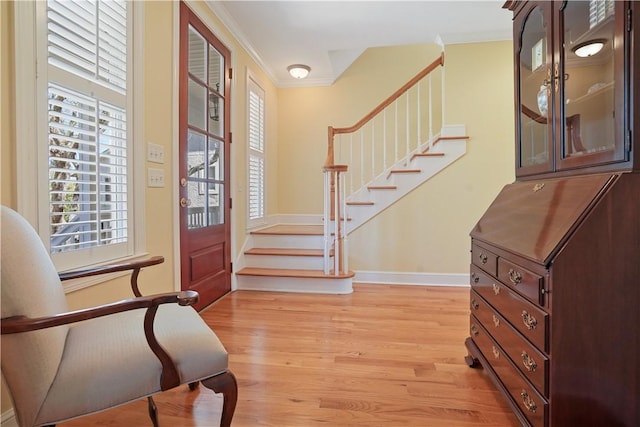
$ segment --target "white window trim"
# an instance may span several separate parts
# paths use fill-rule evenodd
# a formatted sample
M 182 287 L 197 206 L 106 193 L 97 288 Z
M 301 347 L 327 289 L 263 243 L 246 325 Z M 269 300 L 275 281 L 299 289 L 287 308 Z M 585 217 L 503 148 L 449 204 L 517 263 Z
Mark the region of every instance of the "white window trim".
M 47 7 L 39 2 L 16 2 L 14 6 L 15 28 L 15 46 L 20 55 L 16 55 L 15 73 L 16 107 L 16 162 L 17 210 L 39 231 L 48 224 L 46 212 L 39 210 L 39 204 L 47 201 L 46 195 L 38 193 L 39 184 L 48 179 L 48 169 L 38 152 L 38 135 L 47 135 L 47 106 L 43 103 L 37 104 L 37 93 L 46 93 L 46 80 L 36 78 L 39 72 L 38 67 L 47 65 L 37 63 L 38 51 L 46 50 L 46 37 L 37 38 L 36 28 L 46 28 L 46 15 L 36 13 L 38 7 Z M 133 231 L 130 235 L 133 240 L 133 255 L 124 259 L 134 259 L 146 255 L 145 208 L 145 146 L 143 142 L 144 130 L 144 2 L 131 2 L 133 17 L 133 50 L 130 54 L 134 63 L 131 86 L 133 102 L 127 106 L 131 113 L 133 163 L 132 168 L 132 193 L 130 209 Z M 105 277 L 73 281 L 64 285 L 65 292 L 69 292 L 111 279 L 113 275 Z M 39 88 L 33 83 L 38 80 Z

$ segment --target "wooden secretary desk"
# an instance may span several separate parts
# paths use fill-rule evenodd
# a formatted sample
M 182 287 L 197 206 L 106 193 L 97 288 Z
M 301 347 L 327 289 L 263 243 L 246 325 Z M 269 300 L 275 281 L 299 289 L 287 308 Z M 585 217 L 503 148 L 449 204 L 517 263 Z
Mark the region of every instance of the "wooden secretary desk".
M 508 1 L 504 6 L 514 14 L 516 154 L 516 182 L 505 186 L 471 231 L 470 302 L 470 335 L 465 342 L 468 351 L 467 362 L 471 367 L 483 367 L 507 400 L 523 425 L 565 427 L 640 427 L 640 158 L 639 152 L 640 106 L 640 1 L 590 1 Z

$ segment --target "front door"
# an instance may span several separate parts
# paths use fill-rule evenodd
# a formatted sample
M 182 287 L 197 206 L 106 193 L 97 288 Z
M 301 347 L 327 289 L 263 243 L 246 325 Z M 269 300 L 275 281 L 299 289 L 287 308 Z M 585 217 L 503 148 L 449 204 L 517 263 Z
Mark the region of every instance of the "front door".
M 231 289 L 229 164 L 230 128 L 230 52 L 197 17 L 185 4 L 181 2 L 180 15 L 179 133 L 180 233 L 181 263 L 181 289 L 198 291 L 201 299 L 195 307 L 201 310 Z

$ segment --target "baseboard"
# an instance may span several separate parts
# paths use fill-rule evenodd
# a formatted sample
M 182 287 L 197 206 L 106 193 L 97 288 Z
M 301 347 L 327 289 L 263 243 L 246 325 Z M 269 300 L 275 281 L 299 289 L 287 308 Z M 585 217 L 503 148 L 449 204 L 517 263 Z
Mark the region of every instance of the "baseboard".
M 0 419 L 0 426 L 3 427 L 19 427 L 15 418 L 15 414 L 13 408 L 10 409 L 1 414 Z
M 384 284 L 403 285 L 438 286 L 451 286 L 470 287 L 470 275 L 466 273 L 430 273 L 408 272 L 393 272 L 371 271 L 355 271 L 354 283 Z

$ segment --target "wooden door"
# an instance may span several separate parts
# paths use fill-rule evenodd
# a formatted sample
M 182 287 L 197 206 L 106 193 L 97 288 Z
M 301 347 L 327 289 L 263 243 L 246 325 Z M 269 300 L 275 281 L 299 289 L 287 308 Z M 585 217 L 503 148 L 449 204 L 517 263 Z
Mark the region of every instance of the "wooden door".
M 201 299 L 195 307 L 200 310 L 230 290 L 231 276 L 230 243 L 230 174 L 229 169 L 230 161 L 230 52 L 185 4 L 180 4 L 180 15 L 179 136 L 180 230 L 181 265 L 181 289 L 198 291 Z

